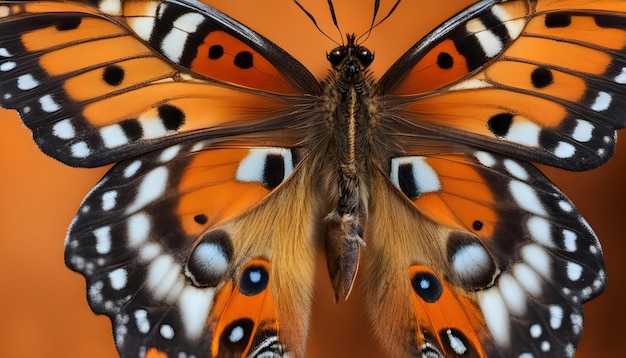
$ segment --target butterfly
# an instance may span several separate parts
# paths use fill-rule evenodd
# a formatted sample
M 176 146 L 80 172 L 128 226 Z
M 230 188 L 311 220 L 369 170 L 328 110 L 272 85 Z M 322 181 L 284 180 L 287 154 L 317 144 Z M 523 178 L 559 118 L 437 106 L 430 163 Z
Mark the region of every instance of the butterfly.
M 150 1 L 0 1 L 0 106 L 17 110 L 40 148 L 49 155 L 71 166 L 93 167 L 117 163 L 86 197 L 66 236 L 66 265 L 85 276 L 90 308 L 111 318 L 116 346 L 122 357 L 303 356 L 312 298 L 315 253 L 324 252 L 336 300 L 347 298 L 358 274 L 365 283 L 366 307 L 376 334 L 391 356 L 572 357 L 582 330 L 582 304 L 602 292 L 606 280 L 602 252 L 594 233 L 568 199 L 530 161 L 571 170 L 586 170 L 602 164 L 613 154 L 616 129 L 623 127 L 626 35 L 626 4 L 619 1 L 480 1 L 451 18 L 414 45 L 377 80 L 368 70 L 375 54 L 352 35 L 326 54 L 331 74 L 321 80 L 281 48 L 248 27 L 201 2 L 188 0 Z

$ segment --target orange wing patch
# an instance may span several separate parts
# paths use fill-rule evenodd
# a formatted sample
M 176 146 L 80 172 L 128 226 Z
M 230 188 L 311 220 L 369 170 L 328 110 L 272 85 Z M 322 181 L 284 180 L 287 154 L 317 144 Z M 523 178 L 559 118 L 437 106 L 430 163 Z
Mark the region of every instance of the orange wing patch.
M 270 269 L 268 261 L 260 259 L 253 259 L 243 267 L 237 285 L 230 282 L 226 283 L 216 298 L 211 320 L 217 322 L 211 344 L 212 356 L 249 356 L 253 351 L 257 354 L 273 346 L 278 344 L 278 319 L 276 307 L 271 291 L 269 275 Z
M 485 357 L 486 353 L 482 349 L 481 340 L 486 338 L 478 328 L 484 326 L 484 320 L 480 311 L 472 300 L 447 283 L 428 267 L 423 265 L 415 265 L 410 267 L 408 271 L 413 291 L 413 305 L 419 328 L 417 340 L 419 345 L 428 349 L 424 335 L 428 335 L 430 342 L 434 337 L 439 344 L 439 348 L 443 348 L 446 357 L 460 356 L 473 357 Z

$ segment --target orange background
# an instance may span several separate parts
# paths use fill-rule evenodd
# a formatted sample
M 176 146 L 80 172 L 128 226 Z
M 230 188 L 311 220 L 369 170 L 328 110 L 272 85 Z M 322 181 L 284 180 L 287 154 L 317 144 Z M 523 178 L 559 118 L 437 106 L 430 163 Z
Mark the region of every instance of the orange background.
M 83 169 L 69 168 L 47 157 L 38 150 L 26 130 L 13 112 L 0 109 L 0 357 L 115 357 L 108 318 L 94 316 L 86 304 L 84 278 L 68 270 L 63 263 L 63 239 L 67 228 L 84 196 L 104 173 L 103 169 Z M 585 332 L 576 357 L 622 356 L 626 309 L 622 303 L 626 284 L 626 259 L 622 256 L 625 248 L 621 241 L 626 227 L 626 205 L 624 184 L 626 177 L 626 146 L 618 146 L 618 151 L 610 162 L 597 170 L 581 173 L 571 173 L 549 169 L 548 174 L 573 201 L 595 230 L 603 244 L 609 278 L 608 288 L 605 293 L 585 306 Z M 316 297 L 309 340 L 308 357 L 381 356 L 361 307 L 362 298 L 358 286 L 348 302 L 333 305 L 325 268 L 320 261 L 316 286 Z M 336 45 L 320 34 L 291 2 L 282 2 L 280 7 L 268 7 L 269 2 L 242 0 L 219 5 L 233 7 L 224 11 L 256 29 L 295 55 L 318 76 L 322 76 L 328 67 L 323 54 Z M 365 44 L 376 53 L 375 70 L 378 75 L 414 41 L 436 25 L 462 7 L 462 2 L 426 9 L 427 1 L 414 2 L 423 8 L 414 11 L 400 10 L 374 31 Z M 352 0 L 337 4 L 337 13 L 342 31 L 362 33 L 371 21 L 371 8 L 364 7 L 364 1 Z M 303 1 L 307 8 L 313 10 L 322 28 L 336 40 L 339 36 L 330 22 L 327 9 L 314 7 L 313 1 Z

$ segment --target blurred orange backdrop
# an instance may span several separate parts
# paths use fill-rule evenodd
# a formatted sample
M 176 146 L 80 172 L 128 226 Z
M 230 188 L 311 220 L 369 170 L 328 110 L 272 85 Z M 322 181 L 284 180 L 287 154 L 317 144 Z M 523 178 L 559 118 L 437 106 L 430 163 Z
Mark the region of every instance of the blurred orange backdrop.
M 104 173 L 105 169 L 79 169 L 66 167 L 39 152 L 27 131 L 13 112 L 0 110 L 0 228 L 2 235 L 0 245 L 0 357 L 115 357 L 108 318 L 94 316 L 86 304 L 84 279 L 65 267 L 63 261 L 63 241 L 66 231 L 83 197 Z M 569 173 L 548 168 L 547 173 L 574 202 L 596 231 L 604 247 L 609 280 L 605 294 L 585 306 L 585 332 L 576 357 L 623 356 L 623 327 L 626 322 L 626 310 L 622 302 L 626 280 L 626 259 L 621 256 L 626 246 L 621 242 L 626 228 L 626 146 L 618 146 L 618 152 L 609 163 L 597 170 L 581 173 Z M 361 305 L 363 299 L 357 283 L 356 291 L 346 303 L 333 304 L 325 268 L 320 260 L 307 357 L 350 356 L 373 357 L 384 356 L 377 348 Z M 217 3 L 216 6 L 274 41 L 298 58 L 320 78 L 326 73 L 325 52 L 336 45 L 317 31 L 309 20 L 290 2 L 266 1 L 241 0 Z M 403 3 L 391 18 L 373 31 L 366 44 L 377 56 L 373 69 L 378 76 L 416 40 L 471 1 L 449 1 L 444 5 L 421 0 Z M 371 20 L 371 7 L 361 0 L 337 1 L 337 15 L 343 32 L 364 33 Z M 330 36 L 339 40 L 339 35 L 332 25 L 325 1 L 302 1 Z

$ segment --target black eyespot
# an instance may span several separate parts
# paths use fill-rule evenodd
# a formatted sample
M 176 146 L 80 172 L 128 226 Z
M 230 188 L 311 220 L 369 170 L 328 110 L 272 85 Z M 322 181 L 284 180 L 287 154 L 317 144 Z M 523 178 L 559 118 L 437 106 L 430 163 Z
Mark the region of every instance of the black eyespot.
M 242 69 L 248 69 L 252 67 L 253 67 L 253 54 L 247 51 L 243 51 L 238 53 L 237 54 L 234 59 L 234 64 L 238 67 Z
M 208 222 L 208 218 L 207 217 L 205 214 L 199 214 L 194 216 L 194 221 L 199 224 L 202 225 L 206 224 Z
M 333 67 L 340 65 L 347 55 L 347 48 L 345 47 L 337 47 L 327 54 L 327 58 Z
M 554 78 L 553 77 L 552 71 L 544 67 L 538 67 L 532 71 L 531 76 L 531 82 L 535 88 L 541 89 L 546 87 L 553 83 Z
M 131 141 L 135 141 L 142 138 L 143 134 L 143 129 L 140 123 L 135 119 L 127 119 L 120 122 L 119 124 L 127 138 Z
M 221 346 L 228 348 L 228 353 L 235 354 L 232 356 L 241 356 L 250 341 L 254 327 L 254 321 L 248 318 L 242 318 L 232 322 L 225 327 L 220 337 Z
M 500 113 L 491 117 L 488 121 L 488 127 L 491 132 L 497 137 L 505 137 L 508 133 L 513 121 L 513 114 L 509 113 Z
M 374 58 L 374 54 L 368 49 L 364 47 L 358 47 L 357 49 L 356 56 L 358 60 L 364 68 L 368 66 L 373 62 Z
M 267 154 L 263 172 L 263 185 L 267 188 L 271 190 L 275 188 L 282 183 L 285 178 L 285 167 L 284 156 L 277 154 Z
M 159 117 L 162 121 L 165 128 L 172 131 L 177 130 L 184 124 L 185 116 L 184 112 L 178 108 L 174 106 L 165 104 L 158 107 L 158 111 Z
M 208 55 L 209 59 L 215 60 L 220 58 L 223 56 L 224 52 L 224 50 L 222 46 L 220 45 L 214 45 L 209 48 Z
M 110 65 L 104 69 L 102 77 L 105 82 L 106 83 L 111 86 L 117 86 L 121 84 L 125 76 L 125 72 L 123 68 L 117 65 Z
M 563 12 L 558 12 L 556 13 L 547 14 L 545 18 L 544 23 L 547 28 L 560 28 L 567 27 L 571 25 L 571 15 L 567 13 Z
M 413 288 L 417 295 L 421 297 L 425 301 L 429 303 L 433 303 L 437 301 L 440 297 L 443 291 L 443 287 L 437 277 L 430 273 L 426 272 L 421 272 L 414 275 L 411 281 Z
M 260 293 L 265 290 L 269 282 L 269 275 L 267 271 L 264 266 L 258 265 L 251 265 L 244 270 L 241 276 L 239 283 L 239 289 L 244 295 L 248 296 L 252 296 Z
M 475 220 L 472 224 L 473 229 L 479 231 L 477 230 L 481 230 L 483 227 L 483 223 L 481 221 L 477 220 Z
M 445 52 L 440 52 L 437 58 L 437 64 L 439 68 L 444 69 L 448 69 L 452 68 L 454 64 L 454 60 L 452 56 L 449 53 Z
M 68 17 L 66 18 L 62 18 L 57 21 L 55 25 L 55 28 L 59 31 L 64 31 L 76 29 L 81 24 L 82 18 L 80 17 Z

